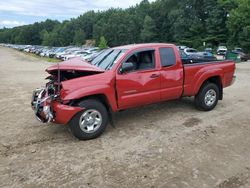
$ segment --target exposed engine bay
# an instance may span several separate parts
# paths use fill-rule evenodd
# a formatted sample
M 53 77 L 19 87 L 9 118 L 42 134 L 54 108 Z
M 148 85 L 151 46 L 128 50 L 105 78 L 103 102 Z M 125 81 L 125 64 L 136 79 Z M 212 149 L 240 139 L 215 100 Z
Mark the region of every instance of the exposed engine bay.
M 50 71 L 49 73 L 50 75 L 45 79 L 48 80 L 48 81 L 45 86 L 37 89 L 33 92 L 31 103 L 32 108 L 35 112 L 36 118 L 41 122 L 45 123 L 52 122 L 54 121 L 55 113 L 52 108 L 52 104 L 51 106 L 52 101 L 56 100 L 56 101 L 61 103 L 60 94 L 61 86 L 61 82 L 77 78 L 91 75 L 101 73 L 99 72 L 88 71 L 66 70 L 56 70 L 54 71 Z
M 45 79 L 48 79 L 52 81 L 57 82 L 58 78 L 58 74 L 59 76 L 60 74 L 60 81 L 64 81 L 73 79 L 86 76 L 97 74 L 97 72 L 89 71 L 85 71 L 69 70 L 61 70 L 59 74 L 58 73 L 58 71 L 54 71 L 50 72 L 51 75 Z

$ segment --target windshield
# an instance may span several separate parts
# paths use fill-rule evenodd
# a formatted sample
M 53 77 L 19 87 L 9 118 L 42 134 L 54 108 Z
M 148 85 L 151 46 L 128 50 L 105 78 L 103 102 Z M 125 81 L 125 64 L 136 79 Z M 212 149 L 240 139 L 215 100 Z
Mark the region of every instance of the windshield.
M 108 49 L 100 52 L 94 59 L 90 61 L 91 64 L 96 66 L 105 70 L 110 70 L 117 62 L 122 55 L 124 55 L 124 54 L 126 50 L 118 49 Z

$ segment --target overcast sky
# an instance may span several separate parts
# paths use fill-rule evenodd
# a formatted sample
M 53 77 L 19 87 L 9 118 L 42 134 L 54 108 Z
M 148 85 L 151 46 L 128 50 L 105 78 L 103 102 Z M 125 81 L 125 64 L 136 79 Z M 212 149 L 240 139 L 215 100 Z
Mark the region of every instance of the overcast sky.
M 78 16 L 89 10 L 105 10 L 112 7 L 116 8 L 118 7 L 122 8 L 126 8 L 137 4 L 142 0 L 0 0 L 0 28 L 7 27 L 13 27 L 33 23 L 37 21 L 43 21 L 47 19 L 47 18 L 51 19 L 55 19 L 60 21 Z

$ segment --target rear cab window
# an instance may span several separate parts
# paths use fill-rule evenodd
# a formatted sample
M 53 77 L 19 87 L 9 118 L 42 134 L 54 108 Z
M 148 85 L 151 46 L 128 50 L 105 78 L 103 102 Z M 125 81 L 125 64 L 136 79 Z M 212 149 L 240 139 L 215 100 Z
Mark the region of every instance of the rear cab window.
M 176 56 L 173 48 L 169 47 L 161 47 L 160 49 L 159 47 L 160 58 L 162 67 L 167 67 L 172 66 L 176 64 Z

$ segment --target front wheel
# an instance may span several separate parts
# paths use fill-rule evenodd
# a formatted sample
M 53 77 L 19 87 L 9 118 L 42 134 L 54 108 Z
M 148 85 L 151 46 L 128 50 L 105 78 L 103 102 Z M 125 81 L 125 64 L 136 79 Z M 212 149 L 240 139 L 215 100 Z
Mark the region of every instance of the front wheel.
M 206 83 L 206 84 L 202 86 L 199 92 L 195 97 L 195 106 L 200 110 L 206 111 L 210 111 L 210 110 L 214 109 L 218 102 L 219 96 L 219 89 L 217 85 L 213 83 Z
M 84 110 L 75 115 L 69 123 L 70 128 L 74 136 L 81 140 L 87 140 L 96 138 L 101 135 L 104 131 L 107 125 L 108 121 L 108 113 L 106 108 L 102 103 L 97 100 L 93 99 L 88 99 L 79 103 L 79 106 L 84 108 Z

